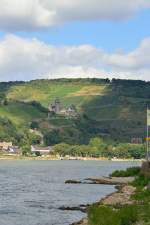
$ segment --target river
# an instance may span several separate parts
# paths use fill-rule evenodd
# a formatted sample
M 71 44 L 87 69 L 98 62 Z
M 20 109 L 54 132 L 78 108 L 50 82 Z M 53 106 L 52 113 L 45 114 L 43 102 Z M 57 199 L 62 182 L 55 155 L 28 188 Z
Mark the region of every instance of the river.
M 117 169 L 123 169 L 132 166 L 136 166 L 140 164 L 137 162 L 123 162 L 101 161 L 0 161 L 0 225 L 68 225 L 73 222 L 80 220 L 84 215 L 83 213 L 74 211 L 62 211 L 57 208 L 64 206 L 77 206 L 81 204 L 93 203 L 99 200 L 108 194 L 114 191 L 114 186 L 83 184 L 64 184 L 65 180 L 72 179 L 83 179 L 85 178 L 106 175 Z

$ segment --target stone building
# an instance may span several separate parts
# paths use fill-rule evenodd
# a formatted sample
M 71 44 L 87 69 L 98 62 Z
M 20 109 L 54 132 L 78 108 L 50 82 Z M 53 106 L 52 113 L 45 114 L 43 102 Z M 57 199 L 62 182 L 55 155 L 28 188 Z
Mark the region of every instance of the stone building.
M 59 99 L 55 99 L 54 103 L 50 104 L 49 107 L 49 112 L 53 112 L 57 114 L 59 114 L 61 110 L 61 104 Z
M 60 101 L 61 100 L 57 99 L 53 102 L 55 103 L 50 104 L 50 105 L 48 109 L 49 109 L 49 112 L 48 117 L 50 117 L 50 113 L 53 113 L 66 116 L 71 117 L 75 117 L 79 114 L 77 114 L 77 110 L 75 106 L 74 104 L 73 106 L 73 104 L 67 107 L 63 107 L 63 106 Z

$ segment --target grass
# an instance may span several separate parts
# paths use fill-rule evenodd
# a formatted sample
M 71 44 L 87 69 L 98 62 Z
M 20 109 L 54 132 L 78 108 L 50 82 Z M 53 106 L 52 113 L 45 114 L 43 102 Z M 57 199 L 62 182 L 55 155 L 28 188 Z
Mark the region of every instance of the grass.
M 115 177 L 131 177 L 139 175 L 140 171 L 140 167 L 130 167 L 132 168 L 128 168 L 125 170 L 117 170 L 113 172 L 110 176 Z
M 133 206 L 126 206 L 122 208 L 114 208 L 106 206 L 98 206 L 100 207 L 95 206 L 93 207 L 89 208 L 89 220 L 88 225 L 131 225 L 137 221 L 138 214 L 137 207 Z
M 87 93 L 84 93 L 86 89 L 91 88 L 96 91 L 95 95 L 99 90 L 99 93 L 103 92 L 103 88 L 101 88 L 101 86 L 92 85 L 88 84 L 88 85 L 77 83 L 64 83 L 64 82 L 60 84 L 55 82 L 46 81 L 42 81 L 38 82 L 34 81 L 33 82 L 27 83 L 20 85 L 16 85 L 10 88 L 7 94 L 8 99 L 23 101 L 30 101 L 35 100 L 39 102 L 45 106 L 48 106 L 51 101 L 52 103 L 55 99 L 57 97 L 61 98 L 62 101 L 64 105 L 68 105 L 68 104 L 73 103 L 80 104 L 81 100 L 87 99 Z M 80 92 L 82 93 L 84 94 L 80 94 Z
M 132 201 L 134 202 L 130 205 L 123 205 L 107 206 L 95 204 L 88 208 L 88 225 L 150 225 L 150 190 L 145 188 L 150 182 L 150 178 L 145 177 L 141 175 L 140 174 L 139 167 L 132 167 L 134 168 L 130 168 L 125 171 L 115 171 L 113 174 L 116 176 L 125 176 L 128 174 L 129 176 L 133 174 L 137 176 L 135 180 L 132 184 L 132 185 L 136 187 L 136 191 L 131 197 Z
M 30 122 L 35 119 L 39 119 L 44 118 L 47 116 L 45 113 L 41 112 L 36 108 L 34 106 L 22 103 L 18 103 L 14 102 L 12 103 L 10 103 L 6 106 L 0 106 L 0 117 L 6 117 L 12 121 L 15 125 L 19 126 L 26 125 Z

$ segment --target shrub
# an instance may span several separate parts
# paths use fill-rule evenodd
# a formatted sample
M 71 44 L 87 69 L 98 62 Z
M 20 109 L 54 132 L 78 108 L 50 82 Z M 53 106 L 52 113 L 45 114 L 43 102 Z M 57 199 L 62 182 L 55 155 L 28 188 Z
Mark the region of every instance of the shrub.
M 139 175 L 140 171 L 140 167 L 130 167 L 132 168 L 128 168 L 125 170 L 118 170 L 114 171 L 111 175 L 113 177 L 130 177 Z

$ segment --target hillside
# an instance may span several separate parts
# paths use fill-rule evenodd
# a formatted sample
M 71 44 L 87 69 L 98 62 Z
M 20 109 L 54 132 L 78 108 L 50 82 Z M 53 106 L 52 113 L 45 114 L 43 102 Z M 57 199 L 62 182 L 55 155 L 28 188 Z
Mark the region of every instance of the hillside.
M 33 121 L 38 121 L 41 132 L 47 132 L 58 129 L 63 138 L 61 141 L 68 141 L 77 143 L 88 142 L 89 138 L 95 136 L 102 136 L 107 139 L 125 142 L 130 142 L 132 137 L 140 137 L 144 138 L 145 134 L 146 118 L 146 106 L 150 104 L 150 83 L 142 81 L 113 80 L 110 82 L 107 78 L 106 80 L 102 79 L 62 79 L 58 80 L 38 80 L 27 82 L 20 82 L 0 83 L 1 92 L 0 92 L 1 98 L 6 98 L 9 104 L 1 104 L 0 109 L 0 117 L 4 117 L 9 119 L 19 129 L 23 127 L 30 128 L 30 123 Z M 61 104 L 65 107 L 73 104 L 75 105 L 80 116 L 76 119 L 72 118 L 67 118 L 63 116 L 53 116 L 48 120 L 46 110 L 49 104 L 53 102 L 56 98 L 60 98 Z M 38 104 L 32 104 L 34 100 Z

